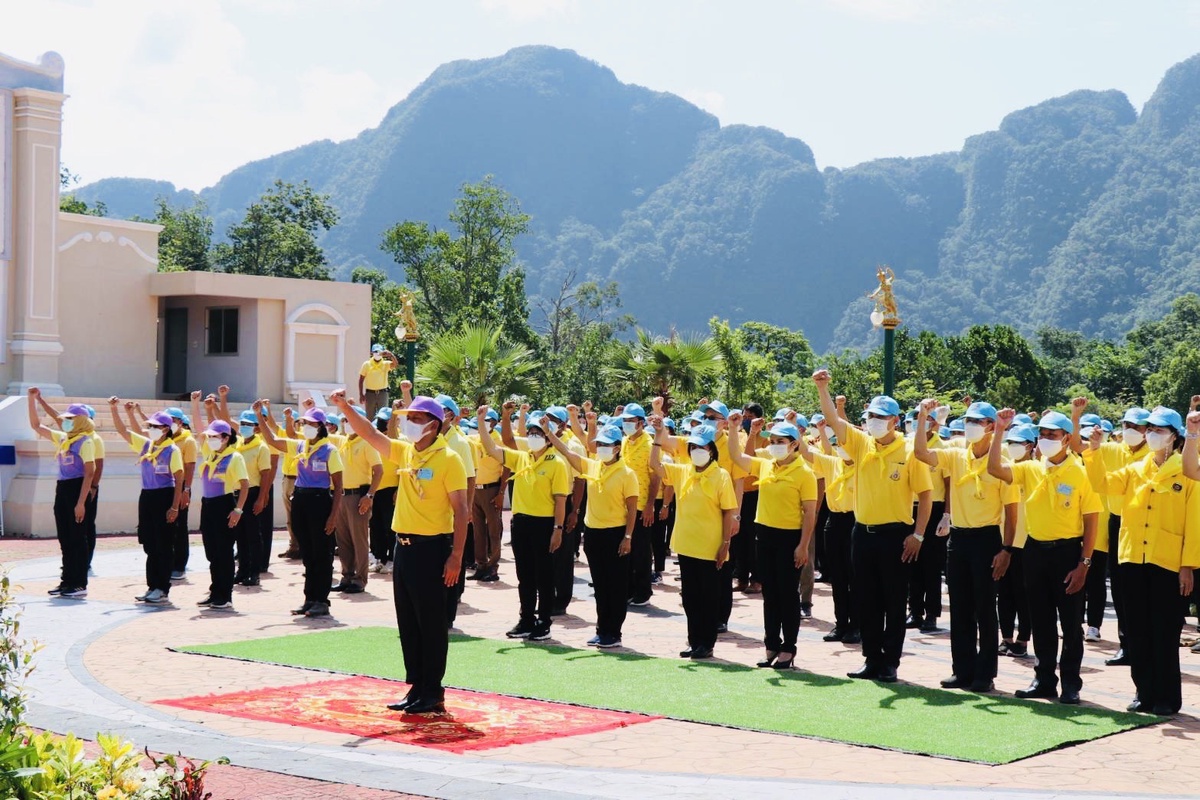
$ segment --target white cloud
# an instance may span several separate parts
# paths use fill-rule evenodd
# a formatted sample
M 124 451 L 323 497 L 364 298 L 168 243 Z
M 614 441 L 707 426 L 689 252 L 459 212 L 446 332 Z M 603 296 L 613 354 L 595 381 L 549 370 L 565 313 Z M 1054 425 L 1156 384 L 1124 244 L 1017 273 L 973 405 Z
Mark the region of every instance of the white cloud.
M 725 109 L 726 97 L 721 93 L 716 91 L 696 89 L 689 89 L 682 92 L 682 97 L 697 106 L 719 117 Z
M 577 0 L 480 0 L 480 5 L 483 10 L 490 12 L 500 12 L 519 20 L 527 20 L 570 15 L 578 10 Z

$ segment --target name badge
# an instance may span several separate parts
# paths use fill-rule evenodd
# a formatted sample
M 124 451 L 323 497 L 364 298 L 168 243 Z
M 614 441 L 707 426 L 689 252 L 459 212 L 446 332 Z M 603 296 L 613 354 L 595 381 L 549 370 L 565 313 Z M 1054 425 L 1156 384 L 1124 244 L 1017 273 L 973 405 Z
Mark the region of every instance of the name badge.
M 422 468 L 417 471 L 416 476 L 418 480 L 427 481 L 432 480 L 434 474 L 432 468 Z
M 328 472 L 327 462 L 314 460 L 309 463 L 313 472 Z
M 1061 495 L 1068 496 L 1072 495 L 1073 491 L 1073 487 L 1068 484 L 1057 484 L 1056 489 L 1057 493 Z
M 75 462 L 75 458 L 74 454 L 66 453 L 61 456 L 61 463 L 64 465 L 73 465 Z
M 160 475 L 166 475 L 171 474 L 170 468 L 169 464 L 156 463 L 154 466 L 154 473 Z

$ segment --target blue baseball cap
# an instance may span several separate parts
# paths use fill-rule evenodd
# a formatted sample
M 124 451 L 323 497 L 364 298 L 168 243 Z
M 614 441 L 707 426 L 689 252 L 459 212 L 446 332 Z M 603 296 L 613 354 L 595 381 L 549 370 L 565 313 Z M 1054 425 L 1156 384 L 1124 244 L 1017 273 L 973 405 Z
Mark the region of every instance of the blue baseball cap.
M 1086 427 L 1090 427 L 1100 425 L 1103 419 L 1098 414 L 1092 413 L 1088 413 L 1081 416 L 1080 423 L 1081 428 Z
M 550 417 L 562 423 L 568 422 L 569 418 L 569 413 L 565 407 L 557 405 L 551 405 L 546 408 L 543 415 Z
M 965 420 L 962 416 L 952 421 L 951 422 L 948 427 L 951 434 L 959 432 L 965 432 Z
M 191 430 L 192 424 L 190 419 L 187 415 L 183 415 L 181 419 L 182 424 Z
M 1186 436 L 1186 431 L 1183 420 L 1180 414 L 1174 410 L 1163 406 L 1156 406 L 1150 413 L 1146 421 L 1147 425 L 1172 428 L 1180 437 Z
M 380 420 L 389 421 L 392 415 L 392 411 L 391 407 L 385 407 L 380 409 L 375 416 L 375 419 Z
M 544 430 L 545 422 L 545 414 L 540 411 L 535 411 L 530 413 L 526 421 L 526 427 L 535 427 L 540 430 Z
M 664 418 L 663 423 L 665 427 L 669 430 L 673 432 L 676 430 L 676 425 L 675 421 L 671 418 Z
M 700 412 L 712 411 L 724 419 L 728 418 L 729 411 L 727 406 L 722 401 L 712 401 L 699 407 Z
M 901 413 L 900 406 L 896 400 L 886 395 L 881 395 L 872 398 L 868 407 L 867 413 L 890 417 L 898 417 Z
M 643 407 L 636 403 L 630 403 L 625 405 L 621 416 L 623 418 L 638 418 L 644 421 L 647 419 L 647 415 Z
M 342 415 L 335 413 L 330 413 L 326 415 L 326 424 L 340 425 L 344 418 Z
M 460 425 L 472 430 L 478 430 L 478 421 L 474 418 L 466 418 L 460 421 Z
M 809 422 L 808 418 L 801 414 L 797 414 L 795 418 L 794 425 L 798 428 L 807 429 L 809 426 Z
M 811 424 L 815 425 L 821 422 L 824 422 L 826 418 L 822 413 L 816 413 L 811 418 Z
M 793 412 L 793 408 L 785 407 L 777 410 L 773 418 L 773 421 L 785 421 L 788 414 Z
M 185 415 L 182 409 L 178 407 L 169 407 L 163 410 L 168 415 L 177 420 L 184 420 Z
M 1015 414 L 1013 421 L 1013 425 L 1025 424 L 1032 425 L 1033 423 L 1032 417 L 1026 413 Z
M 498 422 L 500 421 L 500 417 L 497 411 L 494 409 L 489 408 L 489 409 L 485 416 L 485 420 L 488 420 Z
M 1138 426 L 1142 426 L 1148 424 L 1147 420 L 1152 412 L 1140 407 L 1132 407 L 1126 411 L 1122 419 L 1122 423 L 1128 423 Z
M 240 424 L 255 426 L 259 425 L 259 419 L 253 410 L 244 410 L 239 416 L 238 420 Z
M 433 398 L 441 407 L 455 416 L 460 415 L 460 409 L 456 401 L 448 395 L 444 394 L 438 394 Z
M 360 416 L 366 417 L 365 409 L 361 406 L 355 405 L 351 405 L 350 407 L 353 412 Z
M 1037 427 L 1047 429 L 1064 431 L 1069 434 L 1074 432 L 1074 426 L 1070 418 L 1060 412 L 1050 411 L 1041 417 Z
M 1106 420 L 1102 420 L 1100 424 L 1103 431 L 1110 433 L 1114 430 L 1114 426 L 1110 421 Z
M 963 416 L 967 419 L 980 420 L 984 419 L 994 421 L 997 419 L 997 411 L 991 404 L 984 402 L 972 402 Z
M 1010 427 L 1003 440 L 1007 442 L 1034 443 L 1037 439 L 1037 428 L 1031 424 L 1020 424 Z
M 384 352 L 384 348 L 381 344 L 377 343 L 370 348 L 372 353 L 380 352 Z
M 687 440 L 688 445 L 706 446 L 714 442 L 716 435 L 716 428 L 711 425 L 700 425 L 692 431 Z
M 949 426 L 945 426 L 940 429 L 939 433 L 939 437 L 944 440 L 947 440 L 951 438 L 951 430 Z
M 623 440 L 624 436 L 623 430 L 619 426 L 610 425 L 602 428 L 597 432 L 595 441 L 600 444 L 610 445 L 619 443 Z
M 787 422 L 781 422 L 773 425 L 768 432 L 770 436 L 775 436 L 788 438 L 794 440 L 800 439 L 800 432 L 797 426 Z

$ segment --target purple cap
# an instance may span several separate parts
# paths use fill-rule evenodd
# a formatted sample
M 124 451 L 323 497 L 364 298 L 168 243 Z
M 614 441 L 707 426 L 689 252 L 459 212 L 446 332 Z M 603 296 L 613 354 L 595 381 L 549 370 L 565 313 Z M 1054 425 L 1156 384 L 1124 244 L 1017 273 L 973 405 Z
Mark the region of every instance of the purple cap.
M 324 424 L 328 421 L 327 415 L 320 409 L 314 409 L 307 410 L 301 417 L 302 421 Z
M 434 399 L 426 396 L 416 396 L 406 410 L 405 408 L 395 413 L 404 414 L 415 412 L 427 413 L 434 417 L 440 421 L 444 421 L 444 407 Z
M 207 428 L 204 432 L 204 435 L 229 435 L 233 432 L 231 426 L 223 420 L 214 420 Z
M 78 416 L 85 417 L 89 416 L 88 411 L 86 406 L 82 404 L 71 404 L 62 415 L 64 417 L 73 417 Z
M 150 416 L 149 421 L 151 424 L 168 428 L 173 424 L 175 420 L 170 415 L 165 412 L 160 411 Z

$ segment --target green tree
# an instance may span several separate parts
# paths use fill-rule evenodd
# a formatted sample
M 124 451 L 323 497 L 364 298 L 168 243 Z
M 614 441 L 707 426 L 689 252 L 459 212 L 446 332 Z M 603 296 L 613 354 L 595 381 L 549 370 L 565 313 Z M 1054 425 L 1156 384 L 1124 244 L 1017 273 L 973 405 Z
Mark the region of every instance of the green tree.
M 678 400 L 696 399 L 709 390 L 712 377 L 718 374 L 722 366 L 721 352 L 713 340 L 695 336 L 681 337 L 673 332 L 669 338 L 658 338 L 639 328 L 634 341 L 617 352 L 611 370 L 612 379 L 627 392 L 627 399 L 662 396 L 665 402 L 664 412 L 669 414 L 674 403 Z
M 97 201 L 91 205 L 81 200 L 67 190 L 81 182 L 79 176 L 74 174 L 65 166 L 60 166 L 60 211 L 64 212 L 89 215 L 100 217 L 107 216 L 107 207 L 103 202 Z
M 176 208 L 171 206 L 164 196 L 156 198 L 156 212 L 152 222 L 164 226 L 159 235 L 159 272 L 208 271 L 212 269 L 211 252 L 211 241 L 214 221 L 207 213 L 207 208 L 203 201 L 198 201 L 190 208 Z
M 263 194 L 259 201 L 249 207 L 242 221 L 230 226 L 227 232 L 228 242 L 216 246 L 213 261 L 224 272 L 279 277 L 330 280 L 331 276 L 326 256 L 316 240 L 320 231 L 327 231 L 338 223 L 339 214 L 329 201 L 329 196 L 316 193 L 306 181 L 297 186 L 277 179 L 272 189 Z
M 747 321 L 738 327 L 741 341 L 745 349 L 753 353 L 770 358 L 774 363 L 777 371 L 782 375 L 794 374 L 798 375 L 811 374 L 815 355 L 808 340 L 802 332 L 757 321 Z
M 351 273 L 351 282 L 370 285 L 372 292 L 371 325 L 371 341 L 382 345 L 402 360 L 407 356 L 402 342 L 395 337 L 395 330 L 398 320 L 397 314 L 401 308 L 401 287 L 389 278 L 382 270 L 366 267 L 355 267 Z M 397 388 L 406 371 L 402 368 L 393 370 L 388 373 L 389 381 L 393 389 Z M 425 339 L 417 341 L 417 356 L 419 360 L 424 351 Z
M 777 362 L 768 356 L 751 350 L 743 334 L 744 328 L 732 329 L 728 322 L 714 317 L 709 323 L 711 338 L 721 356 L 720 383 L 708 389 L 730 406 L 740 406 L 750 402 L 757 402 L 766 407 L 775 407 L 777 390 L 781 377 Z
M 1161 368 L 1148 378 L 1145 385 L 1145 402 L 1148 407 L 1163 405 L 1174 409 L 1185 415 L 1190 407 L 1190 399 L 1200 388 L 1200 349 L 1180 341 L 1171 355 L 1167 357 Z
M 530 349 L 517 345 L 503 343 L 500 327 L 469 326 L 461 331 L 447 331 L 437 336 L 428 346 L 425 359 L 420 363 L 417 380 L 431 391 L 438 391 L 475 404 L 490 402 L 498 403 L 511 395 L 529 395 L 538 391 L 540 366 Z

